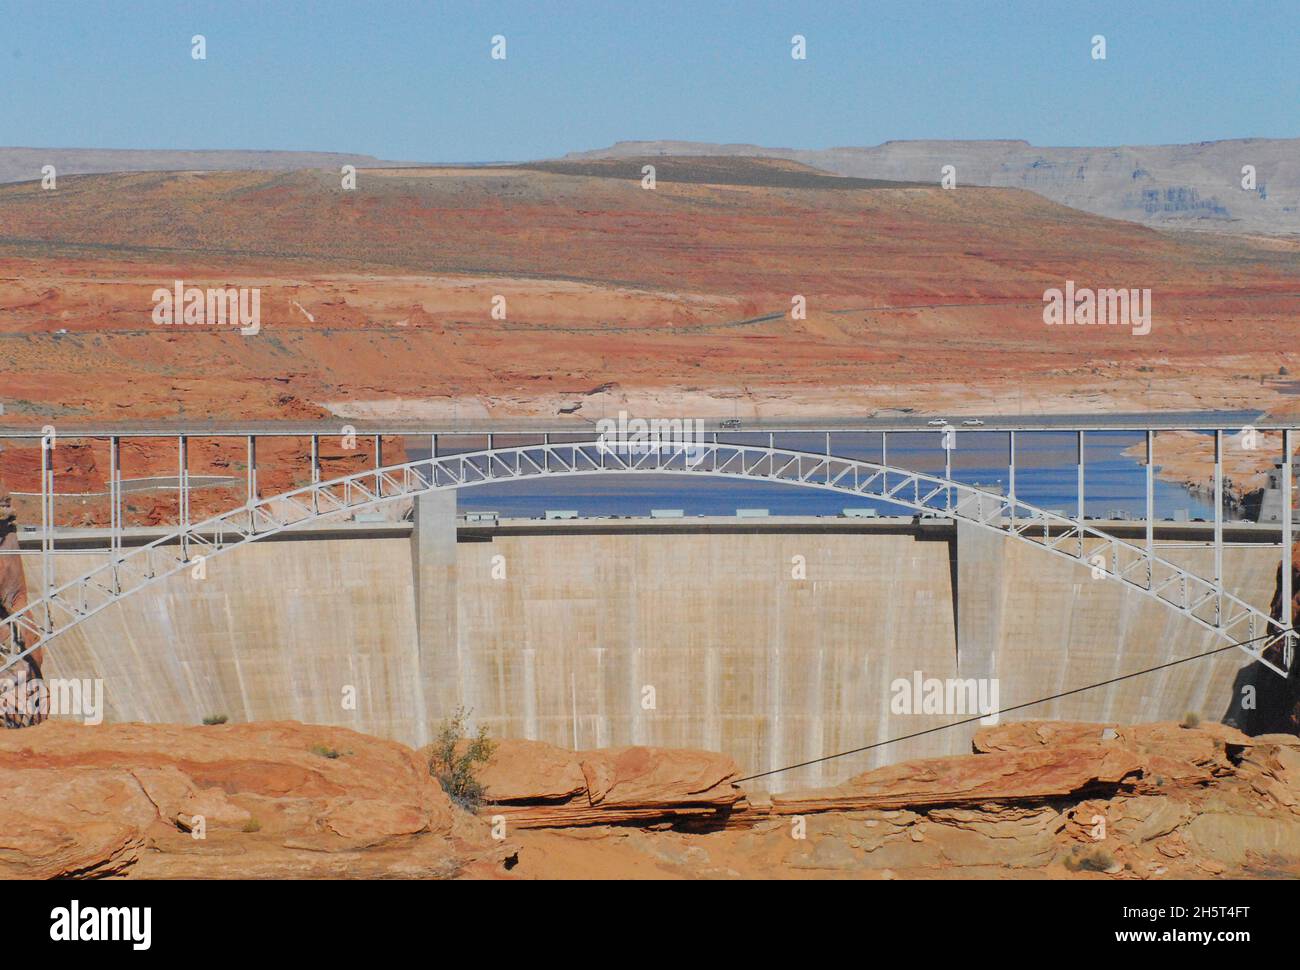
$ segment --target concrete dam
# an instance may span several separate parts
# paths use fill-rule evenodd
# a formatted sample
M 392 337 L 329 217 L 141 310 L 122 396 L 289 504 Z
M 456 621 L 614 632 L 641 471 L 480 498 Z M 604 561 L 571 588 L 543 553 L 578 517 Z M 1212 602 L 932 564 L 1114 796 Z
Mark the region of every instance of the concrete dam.
M 720 518 L 457 521 L 454 491 L 418 497 L 412 523 L 343 523 L 282 533 L 161 581 L 71 628 L 46 650 L 46 677 L 103 679 L 106 721 L 194 722 L 220 714 L 237 721 L 289 719 L 346 726 L 416 745 L 428 742 L 439 721 L 463 705 L 495 737 L 536 739 L 571 748 L 641 745 L 706 748 L 728 753 L 747 774 L 776 769 L 964 719 L 893 708 L 900 678 L 995 680 L 998 705 L 1013 706 L 1223 646 L 1213 634 L 1153 599 L 1020 541 L 953 519 Z M 1223 716 L 1232 698 L 1234 676 L 1250 658 L 1232 650 L 1018 711 L 1005 718 L 1143 721 Z M 777 775 L 771 788 L 832 784 L 881 763 L 968 751 L 974 723 Z M 1276 536 L 1230 527 L 1223 551 L 1226 589 L 1267 610 L 1277 574 Z M 1184 567 L 1211 568 L 1204 526 L 1164 524 L 1157 528 L 1158 553 Z M 54 556 L 58 581 L 89 569 L 103 554 L 65 550 Z

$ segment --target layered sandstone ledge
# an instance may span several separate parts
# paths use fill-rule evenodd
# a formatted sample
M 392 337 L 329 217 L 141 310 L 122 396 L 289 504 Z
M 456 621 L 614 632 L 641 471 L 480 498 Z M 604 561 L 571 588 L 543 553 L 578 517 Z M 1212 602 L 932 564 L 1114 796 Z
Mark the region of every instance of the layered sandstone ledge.
M 834 788 L 789 792 L 751 801 L 736 781 L 742 773 L 730 759 L 708 752 L 645 748 L 573 752 L 536 742 L 502 741 L 480 776 L 492 801 L 476 817 L 454 807 L 428 772 L 425 753 L 344 729 L 287 722 L 212 726 L 120 724 L 91 727 L 49 721 L 27 730 L 0 733 L 0 877 L 116 876 L 137 878 L 222 877 L 590 878 L 1059 877 L 1138 879 L 1199 876 L 1290 877 L 1300 876 L 1300 739 L 1286 734 L 1251 738 L 1222 725 L 1014 723 L 980 731 L 972 755 L 898 763 L 862 774 Z

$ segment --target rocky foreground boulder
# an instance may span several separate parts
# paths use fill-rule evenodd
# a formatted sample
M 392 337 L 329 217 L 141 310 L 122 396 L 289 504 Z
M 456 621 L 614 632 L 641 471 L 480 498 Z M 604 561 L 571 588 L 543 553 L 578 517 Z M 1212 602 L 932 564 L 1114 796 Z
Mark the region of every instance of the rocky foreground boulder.
M 54 721 L 21 731 L 0 732 L 0 877 L 164 877 L 655 878 L 1042 878 L 1300 877 L 1300 739 L 1287 734 L 1251 738 L 1225 725 L 1012 723 L 980 731 L 972 755 L 905 762 L 869 771 L 831 788 L 749 796 L 735 781 L 741 773 L 730 759 L 709 752 L 647 748 L 574 752 L 536 742 L 503 740 L 480 774 L 491 802 L 475 816 L 454 807 L 428 772 L 426 753 L 347 730 L 291 722 L 209 726 L 121 724 L 91 727 Z
M 17 523 L 10 496 L 0 481 L 0 620 L 24 609 L 28 603 L 27 587 L 21 557 L 16 554 L 19 548 Z M 0 674 L 0 727 L 7 728 L 29 727 L 43 719 L 41 714 L 24 710 L 21 706 L 10 702 L 28 683 L 41 677 L 42 650 L 37 649 Z M 12 642 L 4 631 L 0 629 L 0 659 L 6 658 L 7 652 L 20 652 L 25 646 L 20 636 L 17 642 Z
M 397 875 L 446 878 L 494 853 L 484 825 L 456 810 L 412 749 L 344 729 L 282 722 L 205 726 L 125 724 L 90 726 L 51 720 L 27 730 L 0 732 L 0 878 L 133 875 L 143 877 L 308 877 Z
M 1021 722 L 985 729 L 975 735 L 974 755 L 913 761 L 873 770 L 832 789 L 774 795 L 766 807 L 770 826 L 789 823 L 790 815 L 807 819 L 809 848 L 782 854 L 791 866 L 916 875 L 1059 875 L 1096 873 L 1131 879 L 1228 875 L 1239 877 L 1300 874 L 1300 741 L 1290 734 L 1252 738 L 1217 723 L 1191 726 L 1163 723 L 1132 726 L 1049 722 Z
M 644 822 L 725 821 L 735 809 L 745 805 L 743 790 L 731 783 L 742 775 L 737 764 L 725 755 L 695 750 L 636 747 L 575 752 L 542 742 L 511 740 L 496 743 L 493 759 L 477 773 L 493 815 L 502 816 L 512 828 L 547 828 Z

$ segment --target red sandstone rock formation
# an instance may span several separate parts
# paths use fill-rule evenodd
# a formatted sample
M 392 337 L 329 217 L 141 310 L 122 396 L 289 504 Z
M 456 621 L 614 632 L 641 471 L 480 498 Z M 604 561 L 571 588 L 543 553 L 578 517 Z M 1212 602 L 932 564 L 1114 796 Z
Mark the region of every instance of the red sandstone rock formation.
M 516 876 L 598 875 L 745 877 L 1062 877 L 1140 879 L 1218 875 L 1245 877 L 1300 873 L 1300 741 L 1287 735 L 1253 738 L 1216 723 L 1190 728 L 1172 724 L 1122 725 L 1032 722 L 1005 725 L 979 732 L 973 755 L 916 761 L 882 767 L 830 789 L 785 793 L 756 804 L 733 801 L 724 829 L 701 834 L 686 818 L 673 827 L 609 828 L 585 804 L 576 768 L 593 754 L 570 755 L 541 744 L 507 742 L 490 767 L 491 788 L 519 805 L 531 802 L 534 816 L 509 816 L 513 825 L 546 826 L 514 834 L 519 847 Z M 666 761 L 698 753 L 658 752 Z M 545 817 L 547 798 L 558 807 Z
M 0 345 L 8 399 L 39 405 L 38 414 L 76 414 L 79 420 L 330 420 L 330 414 L 377 417 L 553 416 L 577 401 L 588 420 L 608 405 L 640 414 L 743 416 L 851 415 L 920 404 L 943 415 L 985 413 L 994 399 L 1028 413 L 1295 407 L 1285 381 L 1254 381 L 1296 361 L 1280 336 L 1291 332 L 1299 267 L 1293 241 L 1237 237 L 1188 237 L 1080 214 L 1025 191 L 916 189 L 780 188 L 744 176 L 753 163 L 734 159 L 716 184 L 663 181 L 655 192 L 629 193 L 622 179 L 502 168 L 487 180 L 479 170 L 411 170 L 367 174 L 341 220 L 337 192 L 314 173 L 216 172 L 167 181 L 148 174 L 86 176 L 57 209 L 34 203 L 35 184 L 0 187 L 0 219 L 11 237 L 38 240 L 67 253 L 58 260 L 0 257 L 0 330 L 23 337 Z M 1074 339 L 1042 322 L 1041 292 L 1062 282 L 1067 270 L 1077 280 L 1161 280 L 1160 330 L 1153 343 L 1104 327 Z M 202 287 L 261 280 L 266 327 L 257 338 L 234 341 L 218 329 L 161 327 L 150 322 L 148 291 L 179 277 Z M 795 292 L 815 293 L 806 321 L 781 315 Z M 487 311 L 494 293 L 509 297 L 509 320 L 493 321 Z M 243 226 L 260 226 L 256 249 L 249 249 Z M 588 396 L 587 390 L 612 383 L 618 391 Z M 161 222 L 153 215 L 164 208 L 179 218 Z
M 17 523 L 7 491 L 0 484 L 0 619 L 9 616 L 25 607 L 28 601 L 26 585 L 21 558 L 15 554 L 18 548 Z M 0 674 L 0 725 L 7 728 L 29 726 L 44 719 L 42 713 L 28 709 L 22 701 L 30 684 L 41 676 L 42 651 L 38 649 L 28 656 Z M 6 658 L 5 650 L 22 650 L 22 643 L 2 642 L 0 646 L 0 658 Z
M 724 820 L 729 812 L 744 805 L 744 793 L 731 782 L 741 774 L 736 764 L 726 756 L 702 751 L 640 747 L 574 752 L 537 741 L 508 740 L 497 742 L 492 759 L 479 774 L 492 814 L 503 814 L 511 826 L 529 828 L 619 824 L 632 821 L 651 823 L 688 819 L 699 821 Z
M 22 732 L 0 732 L 0 877 L 100 876 L 167 877 L 819 878 L 1053 877 L 1133 879 L 1300 876 L 1300 740 L 1286 734 L 1251 738 L 1221 725 L 1014 723 L 979 732 L 971 755 L 909 762 L 870 771 L 834 788 L 782 794 L 752 805 L 732 780 L 738 772 L 728 759 L 708 752 L 639 748 L 575 753 L 535 742 L 503 741 L 481 777 L 499 804 L 485 806 L 477 818 L 454 807 L 429 774 L 425 756 L 402 745 L 335 728 L 280 722 L 210 727 L 132 724 L 90 727 L 52 721 Z
M 1296 542 L 1292 549 L 1291 561 L 1292 569 L 1292 590 L 1293 596 L 1291 606 L 1292 623 L 1293 627 L 1300 623 L 1300 542 Z M 1275 618 L 1280 618 L 1284 615 L 1281 600 L 1282 592 L 1282 572 L 1279 564 L 1277 580 L 1271 606 L 1271 615 Z
M 1284 684 L 1275 678 L 1267 682 L 1261 692 L 1257 730 L 1267 732 L 1282 731 L 1300 735 L 1300 665 L 1292 657 L 1289 677 Z M 1282 564 L 1278 568 L 1275 590 L 1270 607 L 1270 615 L 1275 619 L 1281 619 L 1289 612 L 1293 629 L 1300 624 L 1300 542 L 1293 546 L 1291 556 L 1291 570 L 1292 600 L 1288 607 L 1282 603 Z M 1264 655 L 1280 668 L 1286 669 L 1287 660 L 1280 644 L 1273 644 Z
M 194 875 L 361 876 L 382 871 L 411 876 L 446 876 L 492 852 L 485 826 L 456 811 L 411 748 L 341 729 L 289 723 L 267 723 L 203 727 L 127 724 L 90 727 L 64 722 L 49 722 L 25 731 L 0 732 L 0 875 L 7 878 L 116 875 Z
M 1142 778 L 1143 763 L 1133 752 L 1117 746 L 1063 745 L 1034 750 L 999 752 L 976 758 L 939 758 L 914 761 L 879 768 L 834 788 L 783 793 L 772 796 L 772 813 L 783 815 L 832 810 L 919 808 L 934 805 L 978 807 L 993 802 L 1029 802 L 1096 792 L 1112 793 Z
M 24 607 L 28 601 L 21 559 L 17 555 L 6 554 L 0 557 L 0 617 L 8 616 Z M 16 518 L 7 492 L 0 486 L 0 549 L 7 553 L 18 548 Z
M 1249 664 L 1238 672 L 1225 722 L 1253 735 L 1283 732 L 1300 736 L 1300 664 L 1292 658 L 1289 676 L 1284 679 L 1261 663 Z M 1300 542 L 1291 551 L 1293 600 L 1290 608 L 1292 627 L 1300 623 Z M 1271 617 L 1279 620 L 1284 614 L 1282 599 L 1282 565 L 1279 564 L 1271 607 Z M 1280 643 L 1268 645 L 1263 656 L 1278 669 L 1287 669 L 1287 659 Z

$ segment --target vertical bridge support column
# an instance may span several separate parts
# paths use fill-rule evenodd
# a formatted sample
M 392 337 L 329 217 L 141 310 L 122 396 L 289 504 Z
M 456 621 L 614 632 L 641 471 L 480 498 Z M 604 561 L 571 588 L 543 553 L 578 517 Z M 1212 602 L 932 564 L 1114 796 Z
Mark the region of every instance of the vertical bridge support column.
M 450 489 L 419 495 L 415 498 L 411 546 L 418 678 L 413 686 L 413 698 L 417 713 L 416 732 L 421 745 L 431 740 L 432 722 L 449 716 L 461 702 L 457 616 L 456 491 Z
M 1154 523 L 1155 513 L 1154 490 L 1154 432 L 1148 429 L 1145 433 L 1146 456 L 1145 467 L 1145 545 L 1147 556 L 1147 588 L 1151 589 L 1154 584 L 1153 562 L 1151 558 L 1154 554 Z
M 1222 590 L 1224 585 L 1223 560 L 1223 430 L 1215 430 L 1214 435 L 1214 466 L 1213 470 L 1214 512 L 1214 583 L 1218 590 L 1216 597 L 1216 623 L 1222 622 L 1223 612 Z
M 1295 642 L 1292 631 L 1294 616 L 1294 591 L 1292 587 L 1293 571 L 1293 515 L 1292 508 L 1293 468 L 1292 461 L 1293 441 L 1291 428 L 1282 431 L 1283 451 L 1281 471 L 1282 512 L 1281 516 L 1282 536 L 1281 591 L 1281 612 L 1280 619 L 1286 631 L 1283 641 L 1283 668 L 1289 671 L 1292 665 Z

